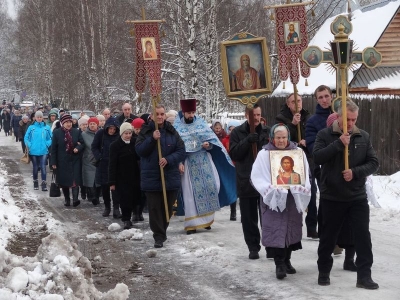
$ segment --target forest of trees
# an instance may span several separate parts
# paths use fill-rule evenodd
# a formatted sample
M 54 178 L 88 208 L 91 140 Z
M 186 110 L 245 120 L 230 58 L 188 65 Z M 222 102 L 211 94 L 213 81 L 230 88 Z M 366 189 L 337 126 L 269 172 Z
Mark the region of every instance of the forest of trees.
M 15 20 L 9 18 L 5 11 L 5 0 L 0 1 L 0 95 L 9 102 L 15 94 L 26 94 L 26 99 L 42 103 L 55 103 L 69 109 L 91 108 L 98 111 L 105 107 L 121 105 L 123 100 L 132 103 L 137 112 L 148 111 L 150 106 L 149 95 L 144 93 L 141 104 L 137 100 L 137 94 L 134 89 L 135 58 L 134 53 L 134 37 L 130 35 L 130 26 L 124 21 L 142 19 L 141 9 L 145 7 L 146 19 L 165 19 L 161 26 L 163 35 L 161 39 L 162 77 L 163 91 L 161 97 L 163 103 L 170 109 L 178 109 L 179 99 L 193 97 L 199 99 L 199 111 L 210 118 L 223 111 L 242 110 L 236 102 L 227 100 L 222 85 L 219 55 L 219 43 L 236 33 L 246 31 L 258 36 L 266 37 L 271 57 L 273 81 L 274 85 L 278 84 L 274 22 L 270 20 L 271 11 L 264 10 L 262 6 L 285 3 L 287 1 L 245 0 L 67 0 L 17 0 L 18 14 Z M 314 5 L 307 7 L 309 38 L 313 36 L 319 27 L 328 17 L 346 11 L 347 1 L 334 0 L 330 1 L 316 0 Z M 351 0 L 353 7 L 358 6 L 358 1 Z M 315 10 L 315 17 L 311 16 L 311 9 Z

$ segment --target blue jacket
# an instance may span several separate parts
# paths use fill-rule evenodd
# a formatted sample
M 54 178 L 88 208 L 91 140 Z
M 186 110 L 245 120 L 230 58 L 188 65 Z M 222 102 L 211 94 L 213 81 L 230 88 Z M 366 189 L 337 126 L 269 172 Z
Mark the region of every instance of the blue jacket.
M 24 141 L 29 150 L 29 154 L 37 156 L 48 154 L 52 141 L 52 133 L 50 127 L 43 122 L 37 123 L 39 122 L 35 122 L 29 126 L 26 133 L 24 137 Z
M 326 128 L 326 121 L 328 117 L 332 112 L 330 108 L 330 107 L 325 109 L 323 108 L 318 104 L 316 108 L 316 110 L 315 114 L 308 119 L 306 126 L 305 135 L 306 145 L 308 150 L 310 154 L 313 153 L 313 149 L 315 140 L 318 132 L 323 129 Z
M 153 133 L 155 129 L 154 122 L 150 122 L 149 126 L 144 124 L 137 139 L 135 148 L 137 153 L 141 158 L 140 164 L 141 170 L 141 189 L 144 191 L 162 191 L 161 179 L 157 146 L 157 141 L 153 139 Z M 186 158 L 186 152 L 183 140 L 181 138 L 173 126 L 168 122 L 164 121 L 164 126 L 160 130 L 161 136 L 160 140 L 162 156 L 167 159 L 168 163 L 164 168 L 164 176 L 167 190 L 178 190 L 181 185 L 181 176 L 179 172 L 179 163 L 184 161 Z

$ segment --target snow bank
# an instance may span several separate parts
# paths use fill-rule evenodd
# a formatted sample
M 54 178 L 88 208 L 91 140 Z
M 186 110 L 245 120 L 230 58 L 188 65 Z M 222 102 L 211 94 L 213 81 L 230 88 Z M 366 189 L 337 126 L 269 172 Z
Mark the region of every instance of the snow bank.
M 41 244 L 35 257 L 19 257 L 12 254 L 4 249 L 0 249 L 0 299 L 15 300 L 78 300 L 86 299 L 117 300 L 123 300 L 127 299 L 130 293 L 127 286 L 121 283 L 116 285 L 116 287 L 106 293 L 101 292 L 96 289 L 91 278 L 92 270 L 90 261 L 77 250 L 75 244 L 73 245 L 57 234 L 52 234 L 43 239 Z

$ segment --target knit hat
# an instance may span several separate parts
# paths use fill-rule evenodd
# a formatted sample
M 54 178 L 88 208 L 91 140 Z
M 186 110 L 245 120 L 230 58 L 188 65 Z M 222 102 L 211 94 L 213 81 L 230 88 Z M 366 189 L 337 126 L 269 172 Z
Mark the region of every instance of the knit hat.
M 57 118 L 58 114 L 57 111 L 55 109 L 51 109 L 48 115 L 50 118 L 51 115 L 55 115 Z
M 95 124 L 99 125 L 99 121 L 97 117 L 90 117 L 88 120 L 88 124 L 93 123 L 97 123 Z
M 28 119 L 30 118 L 26 115 L 24 115 L 23 114 L 22 119 Z
M 326 122 L 327 126 L 328 127 L 332 126 L 332 125 L 338 118 L 339 117 L 337 113 L 336 112 L 331 114 L 328 117 Z
M 144 120 L 140 118 L 137 118 L 133 120 L 131 124 L 134 127 L 132 128 L 138 129 L 142 128 L 141 127 L 145 122 Z
M 40 110 L 36 111 L 35 116 L 36 117 L 43 117 L 43 115 L 42 111 L 38 111 Z
M 78 126 L 80 126 L 86 123 L 87 125 L 88 123 L 88 119 L 83 117 L 81 117 L 78 121 Z
M 127 122 L 124 122 L 120 127 L 120 135 L 122 135 L 125 131 L 130 130 L 132 131 L 133 129 L 131 124 Z
M 60 121 L 61 125 L 65 125 L 63 124 L 68 121 L 72 122 L 72 116 L 68 114 L 64 114 L 61 118 Z
M 98 121 L 102 121 L 101 120 L 105 121 L 105 117 L 102 115 L 97 115 L 96 117 Z

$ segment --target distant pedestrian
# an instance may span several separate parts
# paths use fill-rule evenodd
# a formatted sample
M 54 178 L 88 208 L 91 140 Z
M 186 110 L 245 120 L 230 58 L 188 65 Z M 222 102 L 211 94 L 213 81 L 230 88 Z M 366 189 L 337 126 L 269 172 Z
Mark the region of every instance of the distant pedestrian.
M 19 122 L 20 122 L 22 118 L 21 114 L 19 110 L 15 110 L 14 113 L 14 114 L 11 119 L 11 126 L 13 130 L 16 142 L 19 142 Z
M 19 128 L 18 132 L 19 136 L 19 140 L 21 143 L 23 153 L 25 152 L 26 146 L 24 140 L 25 135 L 27 130 L 30 125 L 29 118 L 28 116 L 24 115 L 19 123 Z

